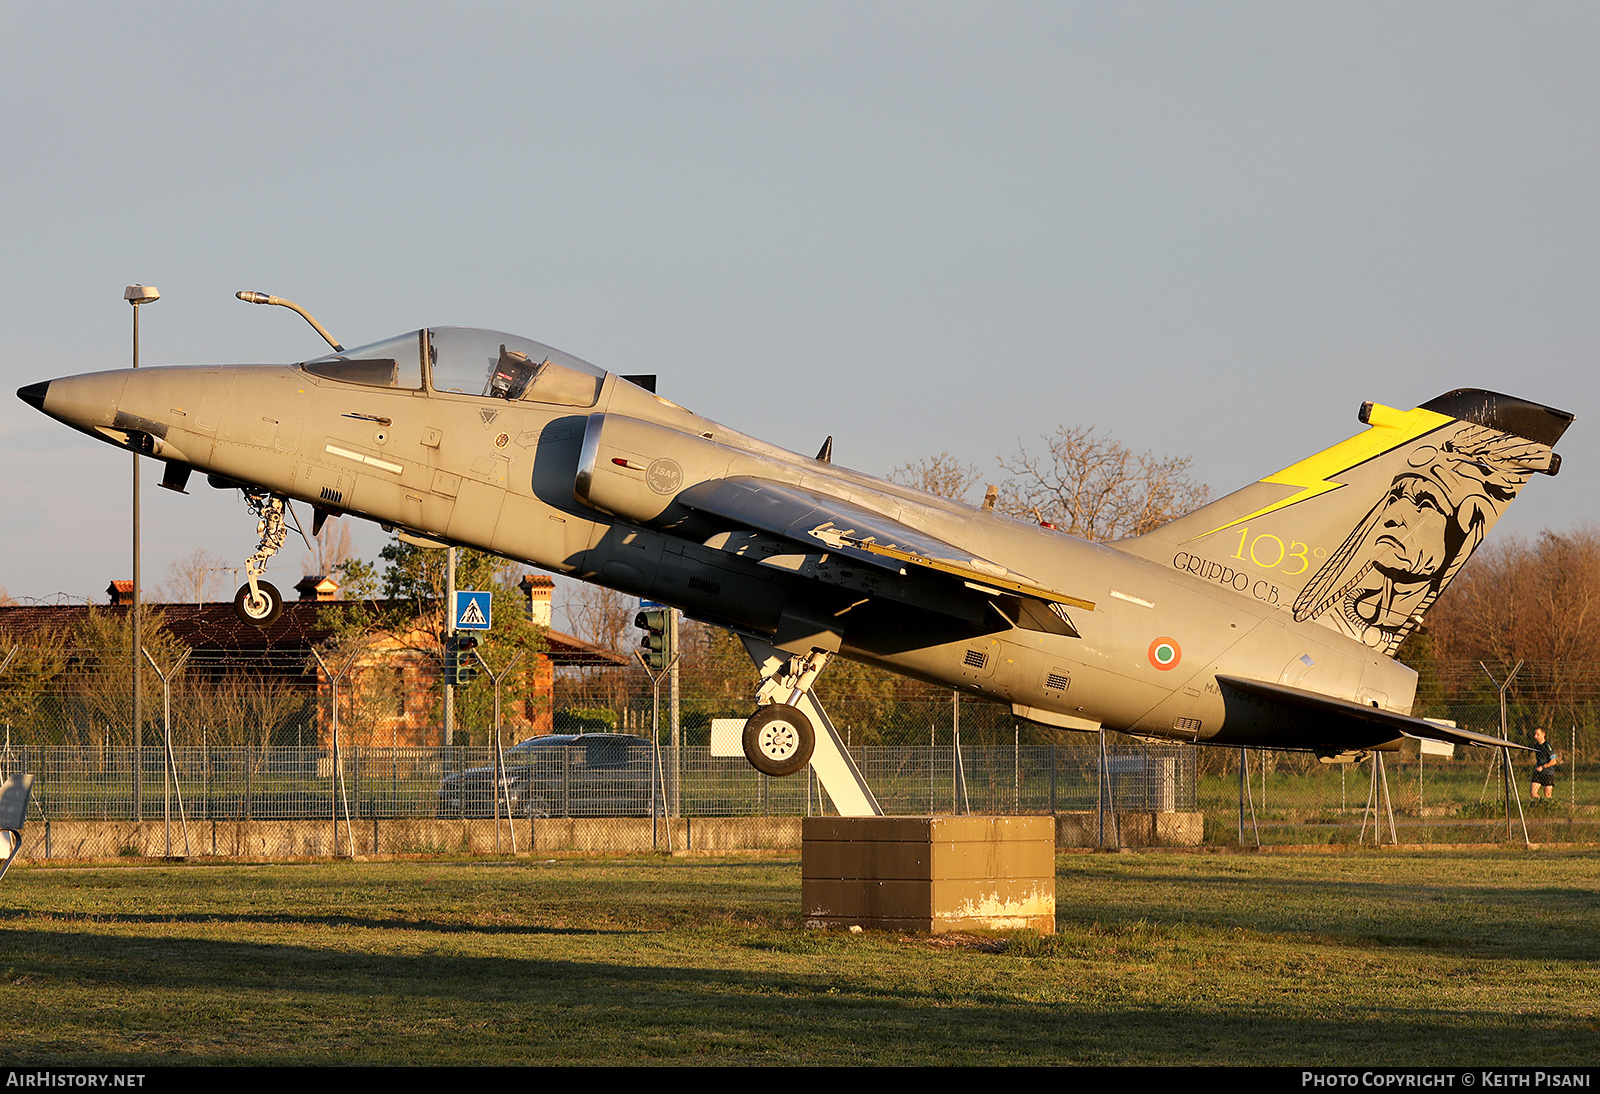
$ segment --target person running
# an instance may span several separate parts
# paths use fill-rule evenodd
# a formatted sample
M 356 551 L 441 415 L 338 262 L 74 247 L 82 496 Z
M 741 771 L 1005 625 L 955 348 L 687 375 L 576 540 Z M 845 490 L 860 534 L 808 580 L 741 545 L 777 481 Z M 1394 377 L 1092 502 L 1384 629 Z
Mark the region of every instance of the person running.
M 1541 727 L 1534 730 L 1535 750 L 1535 764 L 1531 782 L 1531 797 L 1536 800 L 1540 798 L 1540 786 L 1544 787 L 1543 797 L 1548 800 L 1553 796 L 1554 782 L 1553 769 L 1561 762 L 1551 745 L 1547 742 L 1545 730 Z

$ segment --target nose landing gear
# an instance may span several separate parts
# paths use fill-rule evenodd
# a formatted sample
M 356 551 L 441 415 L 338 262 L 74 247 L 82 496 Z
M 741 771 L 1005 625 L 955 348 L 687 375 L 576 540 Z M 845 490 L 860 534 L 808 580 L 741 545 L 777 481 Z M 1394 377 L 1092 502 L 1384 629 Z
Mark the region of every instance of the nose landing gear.
M 258 517 L 258 532 L 260 539 L 256 551 L 245 563 L 247 582 L 239 588 L 234 599 L 235 612 L 243 622 L 262 628 L 268 627 L 281 616 L 284 606 L 283 597 L 277 588 L 260 577 L 266 567 L 267 560 L 281 548 L 287 536 L 287 526 L 284 517 L 287 498 L 263 491 L 247 489 L 244 494 L 246 504 Z
M 261 628 L 266 628 L 276 621 L 282 614 L 284 603 L 281 593 L 272 583 L 262 580 L 254 580 L 255 589 L 248 583 L 240 587 L 234 599 L 234 610 L 242 621 Z

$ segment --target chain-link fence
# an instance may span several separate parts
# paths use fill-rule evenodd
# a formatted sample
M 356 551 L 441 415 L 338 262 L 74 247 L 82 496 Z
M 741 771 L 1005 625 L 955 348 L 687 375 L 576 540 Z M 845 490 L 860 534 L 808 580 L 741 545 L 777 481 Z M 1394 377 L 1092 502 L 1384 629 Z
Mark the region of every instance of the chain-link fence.
M 489 838 L 495 848 L 551 846 L 551 825 L 560 823 L 562 846 L 606 850 L 670 848 L 666 818 L 792 818 L 832 811 L 811 771 L 789 779 L 766 778 L 740 758 L 711 757 L 704 748 L 654 747 L 643 738 L 598 734 L 538 738 L 506 751 L 499 765 L 495 750 L 481 746 L 452 749 L 352 746 L 339 751 L 309 748 L 187 748 L 141 749 L 89 749 L 14 745 L 0 755 L 0 775 L 34 774 L 30 820 L 46 832 L 31 854 L 83 857 L 161 853 L 314 853 L 484 849 Z M 961 748 L 961 752 L 904 746 L 855 746 L 851 754 L 888 813 L 1025 813 L 1193 811 L 1196 803 L 1192 748 L 1123 742 L 1101 759 L 1096 738 L 1065 745 Z M 632 818 L 646 827 L 617 825 Z
M 568 822 L 573 841 L 599 847 L 605 819 L 794 818 L 831 809 L 810 773 L 779 781 L 761 776 L 741 759 L 709 755 L 710 721 L 748 715 L 757 680 L 749 665 L 713 645 L 686 660 L 680 680 L 675 730 L 670 687 L 662 687 L 660 710 L 639 667 L 594 664 L 528 676 L 543 690 L 504 694 L 506 745 L 528 734 L 535 713 L 559 735 L 511 747 L 498 780 L 490 683 L 458 688 L 448 744 L 437 674 L 416 674 L 417 652 L 364 659 L 335 692 L 306 650 L 274 650 L 249 656 L 200 649 L 176 672 L 180 650 L 157 653 L 170 684 L 146 672 L 142 725 L 133 732 L 131 685 L 124 652 L 66 647 L 20 647 L 0 677 L 0 769 L 35 773 L 33 817 L 59 822 L 142 823 L 174 817 L 181 825 L 348 820 L 378 848 L 387 822 L 406 822 L 405 846 L 459 847 L 463 825 L 494 824 L 497 814 L 528 822 L 527 837 L 544 830 L 533 822 Z M 1513 666 L 1439 665 L 1423 677 L 1424 710 L 1481 732 L 1501 731 L 1500 686 L 1507 681 L 1505 722 L 1516 741 L 1543 725 L 1561 758 L 1552 799 L 1530 802 L 1527 753 L 1518 753 L 1508 810 L 1498 751 L 1465 748 L 1450 758 L 1418 755 L 1413 743 L 1385 757 L 1381 793 L 1373 793 L 1372 762 L 1328 766 L 1305 754 L 1144 744 L 1120 735 L 1057 733 L 1014 720 L 1007 707 L 964 699 L 952 691 L 837 662 L 822 677 L 817 690 L 885 811 L 902 813 L 1204 814 L 1194 836 L 1213 843 L 1330 843 L 1395 838 L 1408 843 L 1521 839 L 1525 819 L 1531 840 L 1591 840 L 1600 834 L 1600 776 L 1586 753 L 1597 724 L 1598 666 Z
M 461 749 L 348 747 L 336 757 L 325 749 L 174 748 L 170 768 L 162 748 L 141 749 L 136 780 L 133 749 L 96 750 L 14 745 L 0 755 L 0 776 L 30 772 L 35 778 L 30 816 L 59 820 L 148 820 L 179 814 L 196 821 L 305 820 L 348 814 L 353 818 L 479 819 L 496 817 L 801 816 L 833 811 L 820 787 L 808 772 L 785 780 L 763 776 L 741 758 L 712 757 L 702 748 L 653 748 L 647 740 L 603 733 L 584 736 L 541 738 L 506 751 L 498 779 L 495 750 L 479 746 Z M 1095 737 L 1057 745 L 963 748 L 960 754 L 926 747 L 856 746 L 849 751 L 886 812 L 901 814 L 959 813 L 1032 814 L 1094 810 L 1102 804 L 1129 811 L 1191 812 L 1197 807 L 1193 748 L 1111 741 L 1102 767 Z
M 1370 760 L 1354 764 L 1322 765 L 1297 754 L 1248 749 L 1244 756 L 1246 778 L 1241 779 L 1239 749 L 1213 759 L 1196 787 L 1199 807 L 1205 816 L 1205 840 L 1212 843 L 1277 844 L 1327 844 L 1395 841 L 1408 844 L 1511 842 L 1592 842 L 1600 838 L 1600 767 L 1591 763 L 1558 765 L 1550 797 L 1532 798 L 1532 763 L 1526 753 L 1514 754 L 1511 786 L 1507 786 L 1500 751 L 1470 747 L 1449 758 L 1421 755 L 1413 747 L 1383 756 L 1381 770 Z
M 768 779 L 739 758 L 716 758 L 700 747 L 654 749 L 646 739 L 599 733 L 574 738 L 540 738 L 507 752 L 497 780 L 495 750 L 481 746 L 452 749 L 352 746 L 341 750 L 339 767 L 330 749 L 174 748 L 170 769 L 162 748 L 143 748 L 136 782 L 133 751 L 14 745 L 0 757 L 0 774 L 34 773 L 33 819 L 57 821 L 349 821 L 353 824 L 381 821 L 439 822 L 552 819 L 797 817 L 832 811 L 810 771 L 789 779 Z M 1373 762 L 1325 766 L 1298 754 L 1152 745 L 1108 735 L 1103 757 L 1097 736 L 1083 734 L 1052 745 L 965 746 L 959 750 L 925 746 L 856 746 L 849 751 L 887 813 L 1094 814 L 1197 814 L 1203 816 L 1203 841 L 1211 844 L 1476 843 L 1512 840 L 1591 841 L 1600 836 L 1600 772 L 1593 764 L 1564 768 L 1550 799 L 1531 799 L 1527 764 L 1515 769 L 1508 814 L 1500 755 L 1476 749 L 1453 759 L 1388 753 L 1376 780 Z M 420 842 L 442 848 L 458 837 L 445 827 Z

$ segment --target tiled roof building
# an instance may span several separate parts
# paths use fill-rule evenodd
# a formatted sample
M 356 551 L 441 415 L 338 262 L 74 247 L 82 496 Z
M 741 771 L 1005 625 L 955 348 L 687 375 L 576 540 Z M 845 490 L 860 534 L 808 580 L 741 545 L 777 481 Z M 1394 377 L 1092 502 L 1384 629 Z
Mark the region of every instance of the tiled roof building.
M 145 608 L 180 645 L 194 651 L 185 675 L 213 680 L 242 672 L 317 691 L 319 736 L 331 737 L 331 690 L 329 676 L 318 668 L 312 651 L 332 638 L 331 616 L 356 608 L 358 602 L 333 599 L 338 586 L 324 575 L 311 575 L 299 582 L 300 600 L 286 603 L 281 617 L 265 629 L 240 621 L 231 602 L 145 604 Z M 439 713 L 440 640 L 433 631 L 420 628 L 408 635 L 377 638 L 350 675 L 366 679 L 366 687 L 341 682 L 341 740 L 350 745 L 442 745 Z M 547 629 L 546 648 L 524 676 L 527 690 L 503 693 L 503 720 L 508 741 L 551 732 L 554 669 L 565 666 L 626 663 L 624 658 L 569 635 Z M 114 580 L 107 589 L 109 604 L 25 605 L 0 607 L 0 638 L 7 644 L 64 642 L 91 612 L 123 616 L 130 610 L 132 582 Z M 552 579 L 542 575 L 523 578 L 532 620 L 548 627 Z M 382 707 L 381 717 L 369 710 L 351 718 L 351 703 L 373 703 Z M 382 688 L 373 688 L 373 676 L 382 674 Z M 486 678 L 473 687 L 490 687 Z M 344 665 L 329 665 L 337 674 Z

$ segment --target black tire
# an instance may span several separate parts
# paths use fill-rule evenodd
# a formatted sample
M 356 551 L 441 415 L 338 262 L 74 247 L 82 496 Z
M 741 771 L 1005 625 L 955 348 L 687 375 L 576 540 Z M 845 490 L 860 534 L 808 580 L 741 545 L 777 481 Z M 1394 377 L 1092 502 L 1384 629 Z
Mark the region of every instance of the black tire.
M 234 604 L 236 615 L 244 622 L 259 628 L 267 628 L 279 619 L 284 609 L 284 600 L 279 590 L 269 582 L 257 581 L 261 596 L 252 598 L 250 585 L 246 583 L 236 593 Z
M 771 704 L 760 709 L 746 722 L 742 739 L 744 752 L 749 763 L 763 774 L 774 777 L 787 777 L 800 771 L 810 762 L 814 749 L 815 739 L 813 727 L 806 715 L 794 707 L 786 704 Z

